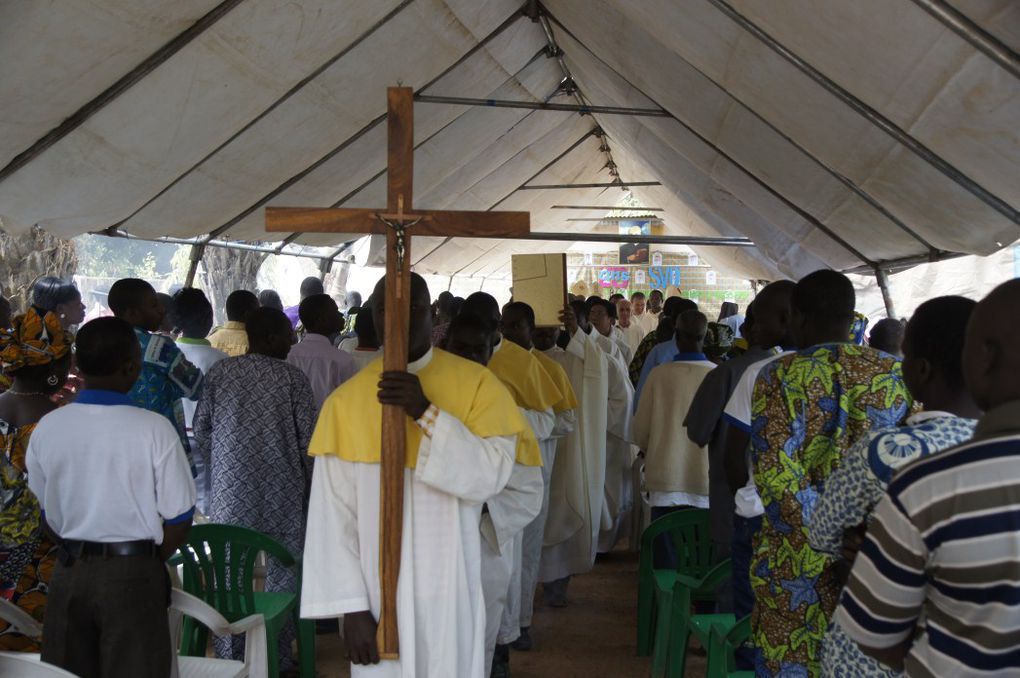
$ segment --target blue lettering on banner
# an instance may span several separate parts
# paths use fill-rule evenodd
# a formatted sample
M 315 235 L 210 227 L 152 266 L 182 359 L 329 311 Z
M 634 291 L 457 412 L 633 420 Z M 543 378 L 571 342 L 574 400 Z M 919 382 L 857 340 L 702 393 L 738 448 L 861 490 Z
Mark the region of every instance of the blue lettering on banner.
M 680 286 L 682 279 L 682 272 L 680 266 L 654 266 L 648 268 L 648 274 L 650 287 L 655 288 L 663 288 L 667 286 Z

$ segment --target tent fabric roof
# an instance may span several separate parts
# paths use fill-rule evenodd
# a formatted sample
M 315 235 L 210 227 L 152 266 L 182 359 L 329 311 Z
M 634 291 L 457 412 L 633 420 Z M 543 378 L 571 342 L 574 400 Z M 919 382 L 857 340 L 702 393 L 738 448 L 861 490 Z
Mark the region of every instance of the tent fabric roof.
M 704 249 L 701 256 L 728 273 L 760 279 L 800 275 L 823 266 L 845 269 L 961 253 L 988 254 L 1020 237 L 1020 78 L 1020 3 L 1003 0 L 772 0 L 546 0 L 541 10 L 581 95 L 590 104 L 666 110 L 667 118 L 420 103 L 415 106 L 415 206 L 429 208 L 529 210 L 533 230 L 583 233 L 587 227 L 566 218 L 598 218 L 608 210 L 560 211 L 553 205 L 616 205 L 620 189 L 517 190 L 525 185 L 611 182 L 597 127 L 603 129 L 622 180 L 662 183 L 631 189 L 643 205 L 658 206 L 671 235 L 750 236 L 756 247 Z M 371 207 L 385 203 L 385 87 L 400 82 L 426 95 L 572 104 L 560 85 L 564 75 L 559 59 L 549 57 L 547 33 L 521 0 L 301 0 L 69 1 L 55 5 L 8 2 L 0 27 L 0 219 L 4 230 L 18 233 L 36 225 L 62 237 L 114 228 L 141 237 L 214 235 L 226 239 L 271 240 L 285 237 L 264 232 L 262 207 L 274 205 Z M 418 238 L 411 258 L 421 273 L 492 275 L 507 269 L 510 251 L 560 251 L 562 243 Z M 1002 64 L 922 6 L 946 7 L 1006 54 Z M 338 245 L 345 237 L 318 233 L 295 239 L 305 245 Z

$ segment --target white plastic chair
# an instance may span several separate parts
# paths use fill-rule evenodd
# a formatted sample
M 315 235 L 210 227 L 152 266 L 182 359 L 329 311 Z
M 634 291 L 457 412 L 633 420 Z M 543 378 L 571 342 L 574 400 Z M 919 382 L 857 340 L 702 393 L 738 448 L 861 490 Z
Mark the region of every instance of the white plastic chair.
M 176 662 L 171 673 L 171 678 L 268 678 L 267 642 L 265 622 L 262 614 L 253 614 L 231 624 L 213 608 L 200 599 L 179 589 L 173 588 L 169 618 L 172 646 L 175 650 Z M 224 636 L 245 633 L 245 662 L 213 658 L 176 656 L 176 650 L 179 646 L 184 615 L 189 616 L 207 627 L 213 635 Z
M 74 674 L 56 666 L 39 661 L 38 655 L 19 656 L 18 653 L 0 653 L 0 676 L 7 676 L 21 678 L 77 678 Z
M 34 640 L 39 640 L 42 636 L 42 625 L 26 612 L 13 603 L 0 597 L 0 618 L 8 622 L 15 631 Z

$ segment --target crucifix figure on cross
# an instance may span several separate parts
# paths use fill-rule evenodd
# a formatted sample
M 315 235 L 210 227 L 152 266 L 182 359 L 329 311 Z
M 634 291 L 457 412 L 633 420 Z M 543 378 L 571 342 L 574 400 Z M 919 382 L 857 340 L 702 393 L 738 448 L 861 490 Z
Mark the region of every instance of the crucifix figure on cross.
M 386 261 L 384 343 L 384 371 L 407 371 L 409 326 L 411 234 L 427 236 L 493 238 L 520 236 L 529 233 L 529 214 L 525 212 L 491 212 L 416 210 L 412 207 L 413 159 L 413 89 L 404 87 L 390 87 L 388 91 L 388 130 L 387 209 L 271 207 L 266 209 L 266 229 L 270 232 L 309 232 L 375 234 L 386 235 Z M 381 659 L 398 658 L 397 611 L 396 595 L 401 553 L 405 456 L 405 410 L 397 405 L 383 405 L 381 458 L 380 559 L 381 608 L 378 622 L 378 645 Z

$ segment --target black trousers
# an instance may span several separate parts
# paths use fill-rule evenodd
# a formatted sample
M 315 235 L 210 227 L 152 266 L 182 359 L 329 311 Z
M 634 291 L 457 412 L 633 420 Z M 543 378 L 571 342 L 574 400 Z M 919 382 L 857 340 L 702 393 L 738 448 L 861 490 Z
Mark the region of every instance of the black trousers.
M 172 659 L 168 626 L 169 579 L 164 564 L 154 555 L 117 557 L 88 556 L 75 560 L 69 565 L 57 563 L 50 584 L 43 630 L 42 660 L 59 666 L 83 678 L 166 678 L 170 672 Z

